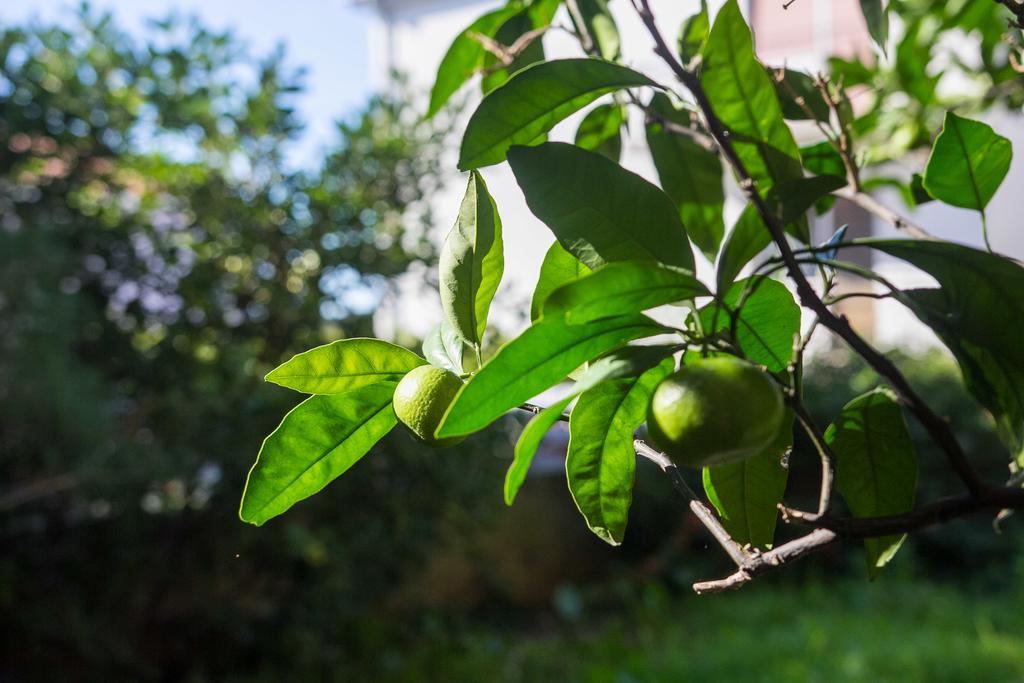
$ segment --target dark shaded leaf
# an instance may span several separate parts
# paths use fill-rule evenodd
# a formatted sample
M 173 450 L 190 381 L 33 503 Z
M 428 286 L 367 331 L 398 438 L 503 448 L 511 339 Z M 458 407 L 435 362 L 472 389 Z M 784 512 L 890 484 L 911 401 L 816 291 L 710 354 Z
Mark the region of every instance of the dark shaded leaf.
M 794 414 L 788 410 L 782 426 L 774 442 L 759 454 L 742 461 L 704 468 L 702 475 L 704 489 L 708 499 L 719 513 L 723 526 L 738 543 L 764 550 L 772 546 L 778 517 L 778 506 L 783 500 L 789 471 L 784 461 L 785 454 L 792 447 Z
M 835 485 L 854 517 L 869 517 L 903 514 L 913 509 L 916 495 L 917 467 L 916 456 L 899 406 L 889 391 L 877 389 L 855 399 L 846 405 L 838 419 L 826 430 L 825 437 L 835 459 Z M 874 578 L 896 553 L 905 538 L 904 534 L 865 539 L 869 577 Z

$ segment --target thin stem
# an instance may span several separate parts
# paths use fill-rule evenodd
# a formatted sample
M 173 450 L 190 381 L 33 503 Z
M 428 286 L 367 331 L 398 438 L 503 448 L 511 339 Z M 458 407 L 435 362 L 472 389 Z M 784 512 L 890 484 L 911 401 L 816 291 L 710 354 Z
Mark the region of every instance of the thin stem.
M 869 194 L 861 191 L 851 190 L 839 190 L 835 194 L 839 197 L 851 202 L 863 209 L 894 226 L 896 229 L 900 230 L 917 239 L 936 239 L 926 230 L 882 204 Z
M 683 497 L 688 499 L 688 503 L 691 510 L 739 568 L 749 561 L 751 555 L 744 550 L 731 536 L 712 511 L 706 507 L 685 481 L 678 469 L 665 454 L 658 451 L 639 439 L 634 439 L 634 449 L 638 455 L 647 459 L 659 466 L 669 477 L 677 490 Z
M 829 509 L 834 478 L 834 458 L 821 432 L 801 402 L 793 400 L 790 404 L 796 417 L 819 455 L 821 463 L 821 479 L 819 496 L 818 515 L 826 515 Z

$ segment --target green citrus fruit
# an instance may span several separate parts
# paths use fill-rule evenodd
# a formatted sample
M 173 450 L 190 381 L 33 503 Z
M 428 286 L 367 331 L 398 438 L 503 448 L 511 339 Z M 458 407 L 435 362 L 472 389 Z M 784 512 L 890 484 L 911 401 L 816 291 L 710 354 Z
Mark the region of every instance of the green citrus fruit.
M 434 433 L 455 396 L 463 385 L 462 380 L 450 370 L 429 365 L 422 365 L 407 373 L 399 383 L 393 396 L 393 405 L 398 420 L 411 430 L 416 437 L 428 444 L 436 446 L 450 446 L 462 441 L 466 437 L 456 437 L 444 439 L 435 439 Z
M 781 391 L 769 377 L 754 365 L 732 357 L 719 357 L 690 362 L 679 371 L 663 380 L 654 390 L 648 412 L 648 427 L 652 440 L 669 455 L 676 465 L 698 467 L 738 461 L 755 455 L 771 444 L 781 427 L 785 411 Z

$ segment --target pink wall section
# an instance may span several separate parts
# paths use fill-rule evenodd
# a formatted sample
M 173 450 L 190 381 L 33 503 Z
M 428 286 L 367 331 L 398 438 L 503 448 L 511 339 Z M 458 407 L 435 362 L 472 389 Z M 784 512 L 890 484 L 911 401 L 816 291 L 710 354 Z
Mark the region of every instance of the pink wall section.
M 841 56 L 859 55 L 863 58 L 869 58 L 871 54 L 870 42 L 857 0 L 796 0 L 788 9 L 784 9 L 782 0 L 751 0 L 750 6 L 752 23 L 757 40 L 757 49 L 762 58 L 775 62 L 783 61 L 788 56 L 823 50 Z

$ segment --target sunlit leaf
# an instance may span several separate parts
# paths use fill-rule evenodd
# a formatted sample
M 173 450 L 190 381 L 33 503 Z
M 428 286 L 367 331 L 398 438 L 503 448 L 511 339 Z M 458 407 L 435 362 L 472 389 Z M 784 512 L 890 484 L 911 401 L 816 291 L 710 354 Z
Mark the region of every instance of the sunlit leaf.
M 598 53 L 602 58 L 613 61 L 619 59 L 621 46 L 619 32 L 614 19 L 609 9 L 607 0 L 576 0 L 576 6 L 579 10 L 579 17 L 571 10 L 569 14 L 571 19 L 578 32 L 580 32 L 579 23 L 582 19 L 583 28 L 593 41 Z
M 439 438 L 469 434 L 485 427 L 503 414 L 561 381 L 571 372 L 584 363 L 631 340 L 663 333 L 666 329 L 643 316 L 629 316 L 599 320 L 587 325 L 569 325 L 561 317 L 541 318 L 519 336 L 505 344 L 463 387 L 446 414 L 437 432 Z
M 355 338 L 336 341 L 298 354 L 273 370 L 264 378 L 268 381 L 298 391 L 311 394 L 337 394 L 367 385 L 385 382 L 397 382 L 409 371 L 424 363 L 423 359 L 403 347 L 372 338 Z
M 518 492 L 524 483 L 535 454 L 541 442 L 550 429 L 558 422 L 569 403 L 576 397 L 574 393 L 548 407 L 533 417 L 521 433 L 514 450 L 514 459 L 507 472 L 504 483 L 504 498 L 506 505 L 512 505 Z
M 708 9 L 706 0 L 701 0 L 701 8 L 699 12 L 687 18 L 680 27 L 678 39 L 678 48 L 679 56 L 683 64 L 687 64 L 701 53 L 707 40 L 710 24 Z
M 762 193 L 771 185 L 802 176 L 799 149 L 785 121 L 771 79 L 756 58 L 751 33 L 735 0 L 728 0 L 716 17 L 704 49 L 701 80 L 715 113 L 729 130 L 733 146 Z
M 543 305 L 550 293 L 565 284 L 576 280 L 591 272 L 590 268 L 585 265 L 562 247 L 560 243 L 555 241 L 547 252 L 542 263 L 539 277 L 531 302 L 531 323 L 540 317 Z
M 794 337 L 800 330 L 801 309 L 786 286 L 779 281 L 761 276 L 756 276 L 735 283 L 724 296 L 725 309 L 716 301 L 700 309 L 701 326 L 705 335 L 719 332 L 732 337 L 749 360 L 766 367 L 769 371 L 778 372 L 785 369 L 793 357 Z M 734 322 L 727 310 L 736 311 L 741 301 L 743 302 Z
M 466 170 L 498 163 L 504 160 L 510 146 L 531 144 L 554 127 L 557 123 L 605 94 L 625 88 L 657 85 L 647 77 L 623 66 L 597 59 L 564 59 L 537 63 L 515 74 L 509 81 L 486 96 L 470 118 L 461 145 L 459 169 Z
M 625 110 L 617 104 L 601 104 L 594 108 L 588 113 L 580 124 L 575 137 L 575 145 L 584 149 L 599 153 L 618 163 L 622 144 L 621 128 L 625 122 Z
M 502 276 L 504 266 L 501 222 L 494 202 L 489 193 L 482 177 L 475 170 L 471 175 L 456 223 L 446 237 L 439 258 L 440 296 L 443 309 L 454 329 L 466 343 L 479 347 L 486 327 L 489 308 Z
M 575 281 L 562 286 L 549 295 L 543 306 L 543 315 L 561 315 L 571 324 L 583 324 L 599 318 L 637 313 L 662 305 L 708 295 L 708 290 L 692 273 L 651 262 L 624 261 L 609 264 Z
M 577 506 L 591 530 L 603 540 L 613 545 L 621 544 L 624 535 L 631 503 L 636 461 L 636 454 L 633 446 L 634 432 L 644 421 L 650 396 L 655 386 L 674 369 L 674 364 L 667 359 L 637 379 L 622 379 L 602 383 L 581 395 L 570 416 L 570 440 L 566 463 L 566 470 L 570 491 Z
M 423 351 L 425 359 L 432 365 L 448 369 L 458 374 L 463 374 L 464 343 L 450 322 L 446 319 L 432 328 L 423 340 Z
M 365 386 L 342 394 L 314 396 L 303 402 L 286 415 L 278 428 L 266 438 L 248 477 L 239 513 L 243 521 L 259 525 L 284 512 L 297 502 L 314 495 L 360 460 L 397 422 L 391 403 L 396 383 L 389 382 Z
M 952 112 L 947 112 L 942 132 L 937 138 L 928 161 L 923 179 L 923 186 L 932 197 L 951 205 L 983 212 L 1008 172 L 1012 158 L 1012 145 L 1009 140 L 995 133 L 991 127 L 984 123 L 960 117 Z

